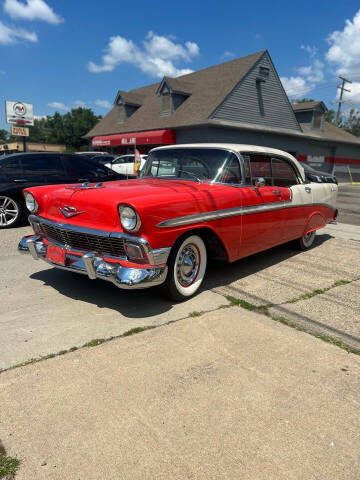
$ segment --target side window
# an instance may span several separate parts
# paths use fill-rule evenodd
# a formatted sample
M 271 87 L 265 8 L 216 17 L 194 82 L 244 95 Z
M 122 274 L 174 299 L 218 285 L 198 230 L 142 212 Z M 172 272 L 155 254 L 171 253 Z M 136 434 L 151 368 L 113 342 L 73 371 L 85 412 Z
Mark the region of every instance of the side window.
M 36 177 L 50 179 L 55 179 L 60 177 L 64 177 L 65 173 L 63 165 L 60 156 L 40 155 L 30 155 L 22 157 L 21 161 L 25 177 Z
M 232 155 L 230 159 L 228 161 L 222 173 L 222 175 L 220 179 L 219 177 L 219 181 L 223 183 L 234 184 L 240 184 L 242 179 L 241 176 L 240 164 L 238 158 L 234 155 Z
M 247 185 L 251 185 L 252 184 L 251 175 L 250 163 L 250 159 L 249 155 L 245 154 L 246 155 L 242 155 L 244 162 L 245 181 L 245 182 Z
M 266 186 L 271 186 L 272 184 L 271 165 L 271 161 L 269 157 L 254 154 L 250 154 L 250 162 L 252 178 L 253 185 L 257 178 L 264 178 Z
M 285 160 L 272 158 L 272 167 L 273 181 L 273 185 L 281 187 L 289 187 L 293 185 L 298 184 L 298 180 L 295 172 L 292 166 L 287 162 Z
M 23 175 L 20 162 L 19 159 L 13 159 L 5 164 L 1 170 L 1 172 L 5 174 L 6 176 L 10 178 L 14 178 L 19 177 L 20 179 Z
M 79 181 L 89 179 L 104 179 L 107 175 L 108 170 L 100 165 L 94 164 L 91 162 L 74 155 L 70 157 L 65 157 L 65 161 L 69 171 L 70 175 L 75 179 Z

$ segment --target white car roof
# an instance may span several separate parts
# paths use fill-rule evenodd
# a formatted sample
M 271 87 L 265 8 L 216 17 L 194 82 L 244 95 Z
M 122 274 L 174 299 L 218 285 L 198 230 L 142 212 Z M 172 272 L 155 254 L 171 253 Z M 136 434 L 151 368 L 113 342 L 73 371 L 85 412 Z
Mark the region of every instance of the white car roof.
M 287 152 L 281 150 L 268 147 L 254 145 L 242 144 L 218 143 L 198 143 L 194 144 L 187 144 L 171 145 L 167 146 L 157 147 L 151 150 L 152 151 L 169 149 L 176 148 L 218 148 L 236 151 L 236 152 L 241 153 L 261 153 L 280 156 L 286 158 L 292 162 L 296 167 L 300 174 L 303 180 L 305 180 L 305 175 L 304 170 L 302 166 L 298 160 L 293 156 Z

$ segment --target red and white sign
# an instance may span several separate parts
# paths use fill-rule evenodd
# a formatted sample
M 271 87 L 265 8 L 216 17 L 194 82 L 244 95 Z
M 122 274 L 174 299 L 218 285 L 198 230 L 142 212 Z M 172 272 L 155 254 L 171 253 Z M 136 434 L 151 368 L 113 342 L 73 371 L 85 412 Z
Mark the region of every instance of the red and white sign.
M 14 136 L 23 136 L 28 137 L 29 135 L 29 130 L 28 128 L 15 126 L 12 125 L 11 128 L 11 134 Z
M 175 144 L 175 131 L 168 129 L 166 130 L 158 130 L 138 132 L 134 132 L 122 134 L 116 134 L 93 137 L 92 142 L 92 147 L 101 146 L 114 146 L 137 145 L 168 145 Z
M 135 149 L 134 164 L 134 174 L 137 174 L 140 168 L 141 164 L 141 157 L 140 153 L 138 149 Z
M 6 116 L 6 121 L 8 124 L 17 125 L 32 126 L 34 125 L 34 121 L 33 104 L 22 102 L 10 101 L 6 100 L 5 104 Z

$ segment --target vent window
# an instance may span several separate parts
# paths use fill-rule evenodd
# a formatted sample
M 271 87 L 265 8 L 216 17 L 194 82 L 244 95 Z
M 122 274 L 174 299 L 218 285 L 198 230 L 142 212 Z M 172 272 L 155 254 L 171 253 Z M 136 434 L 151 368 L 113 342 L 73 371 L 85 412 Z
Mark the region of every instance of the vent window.
M 161 114 L 166 115 L 171 113 L 171 94 L 169 93 L 163 93 L 160 98 L 161 102 Z
M 313 113 L 313 129 L 315 129 L 320 130 L 322 125 L 322 121 L 323 115 L 321 112 L 315 111 Z
M 125 106 L 124 104 L 120 104 L 117 109 L 118 111 L 118 123 L 122 123 L 125 122 L 126 118 L 126 111 Z
M 259 74 L 261 78 L 266 79 L 269 77 L 270 69 L 266 67 L 260 66 L 259 69 Z

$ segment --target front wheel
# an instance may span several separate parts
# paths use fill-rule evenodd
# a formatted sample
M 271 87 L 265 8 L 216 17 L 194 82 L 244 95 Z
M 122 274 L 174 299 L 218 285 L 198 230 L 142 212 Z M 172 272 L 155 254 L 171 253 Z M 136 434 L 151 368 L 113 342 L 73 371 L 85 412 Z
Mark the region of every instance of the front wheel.
M 183 301 L 194 295 L 200 287 L 204 278 L 207 264 L 207 253 L 205 245 L 201 237 L 195 235 L 191 235 L 174 245 L 168 260 L 168 272 L 166 281 L 163 285 L 163 291 L 168 297 L 176 301 Z
M 316 231 L 313 231 L 298 239 L 297 243 L 300 250 L 306 250 L 310 248 L 313 244 L 315 239 L 316 233 Z

